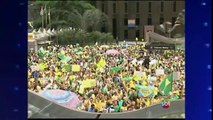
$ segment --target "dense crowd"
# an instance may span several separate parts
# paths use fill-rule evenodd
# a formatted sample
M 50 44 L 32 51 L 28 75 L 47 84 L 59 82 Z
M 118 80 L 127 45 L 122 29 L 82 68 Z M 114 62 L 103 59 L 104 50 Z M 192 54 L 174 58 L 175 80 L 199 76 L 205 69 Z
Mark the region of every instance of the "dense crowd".
M 145 49 L 142 45 L 135 45 L 127 47 L 114 45 L 106 46 L 103 47 L 98 45 L 81 47 L 78 45 L 70 45 L 64 46 L 55 45 L 51 46 L 44 47 L 45 52 L 38 51 L 38 53 L 34 52 L 29 52 L 28 61 L 28 89 L 33 91 L 39 93 L 46 89 L 60 89 L 75 92 L 83 102 L 77 109 L 92 112 L 106 112 L 104 113 L 130 111 L 150 106 L 151 105 L 159 103 L 165 99 L 184 99 L 185 93 L 185 73 L 184 69 L 185 63 L 183 50 L 154 50 L 150 51 Z M 172 89 L 167 96 L 160 89 L 160 85 L 162 82 L 169 74 L 175 72 L 179 73 L 177 78 L 172 81 Z M 139 88 L 135 87 L 138 86 L 147 86 L 153 88 L 153 93 L 148 96 L 139 95 Z M 95 80 L 95 84 L 94 86 L 82 88 L 81 86 L 84 80 Z M 80 71 L 73 71 L 63 67 L 66 65 L 80 65 Z M 106 52 L 111 49 L 117 50 L 120 54 L 106 54 Z M 138 78 L 135 77 L 135 71 L 140 71 L 144 74 Z M 61 60 L 60 53 L 70 59 Z M 156 74 L 157 69 L 163 70 L 164 74 Z M 34 70 L 33 66 L 42 66 L 39 70 Z

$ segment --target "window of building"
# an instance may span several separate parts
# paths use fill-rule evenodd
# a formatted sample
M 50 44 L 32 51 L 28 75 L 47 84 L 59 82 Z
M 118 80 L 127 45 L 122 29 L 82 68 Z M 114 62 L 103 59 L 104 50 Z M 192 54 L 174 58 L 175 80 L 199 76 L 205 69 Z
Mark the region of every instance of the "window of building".
M 102 3 L 102 12 L 104 12 L 104 3 Z
M 140 36 L 140 30 L 136 30 L 136 36 L 139 40 Z
M 173 12 L 176 12 L 176 1 L 174 1 L 173 4 Z
M 152 25 L 152 18 L 151 14 L 148 14 L 148 20 L 147 18 L 148 24 L 148 25 Z
M 137 17 L 135 23 L 136 21 L 136 25 L 139 25 L 140 23 L 140 19 L 138 18 Z
M 124 4 L 124 10 L 126 14 L 128 11 L 128 7 L 126 1 Z
M 148 18 L 148 25 L 152 25 L 152 18 Z
M 112 22 L 113 20 L 113 25 L 112 23 L 113 27 L 112 25 L 113 31 L 113 37 L 116 38 L 117 36 L 117 23 L 116 25 L 117 22 L 115 18 L 113 18 Z
M 128 39 L 128 30 L 124 30 L 124 39 Z
M 164 10 L 164 2 L 161 2 L 161 12 L 165 11 Z
M 124 18 L 124 25 L 127 26 L 128 24 L 128 19 L 126 18 Z
M 139 2 L 137 2 L 136 5 L 136 13 L 139 13 Z
M 161 25 L 164 21 L 164 17 L 161 13 L 160 18 L 160 23 Z
M 176 17 L 172 17 L 172 25 L 174 25 L 176 20 Z
M 116 3 L 113 3 L 113 13 L 116 13 Z
M 150 1 L 148 4 L 148 12 L 151 12 L 152 3 Z
M 106 32 L 106 30 L 105 26 L 102 26 L 101 28 L 101 32 Z

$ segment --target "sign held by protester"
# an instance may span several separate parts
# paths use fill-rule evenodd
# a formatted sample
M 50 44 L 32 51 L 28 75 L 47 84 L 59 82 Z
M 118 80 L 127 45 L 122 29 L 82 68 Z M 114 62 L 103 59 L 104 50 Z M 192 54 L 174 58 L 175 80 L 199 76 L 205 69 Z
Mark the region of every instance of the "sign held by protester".
M 133 77 L 133 79 L 137 81 L 142 80 L 143 72 L 139 71 L 135 71 Z
M 156 71 L 156 75 L 164 75 L 164 69 L 156 69 L 155 73 Z
M 134 74 L 134 76 L 142 77 L 143 73 L 140 71 L 135 71 Z
M 154 92 L 152 88 L 148 86 L 144 86 L 140 88 L 139 91 L 138 95 L 140 96 L 147 97 L 151 95 L 152 93 L 153 95 L 153 91 Z
M 148 80 L 151 81 L 156 81 L 158 79 L 154 76 L 148 76 Z
M 80 65 L 72 65 L 72 70 L 73 72 L 77 72 L 80 71 Z
M 173 80 L 180 80 L 180 72 L 173 72 Z
M 96 80 L 94 79 L 86 79 L 88 80 L 84 80 L 82 83 L 82 84 L 84 87 L 85 88 L 89 88 L 97 86 L 96 85 Z
M 39 66 L 32 66 L 30 67 L 33 73 L 34 70 L 35 71 L 39 71 Z

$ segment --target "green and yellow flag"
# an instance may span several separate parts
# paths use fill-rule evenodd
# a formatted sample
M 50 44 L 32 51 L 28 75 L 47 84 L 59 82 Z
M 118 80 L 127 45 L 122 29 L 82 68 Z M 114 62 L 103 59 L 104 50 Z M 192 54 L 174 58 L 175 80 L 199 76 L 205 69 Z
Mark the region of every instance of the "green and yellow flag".
M 116 67 L 114 67 L 110 68 L 110 72 L 113 73 L 115 73 L 124 69 L 124 67 L 120 66 Z
M 134 78 L 132 77 L 125 77 L 123 78 L 122 79 L 122 80 L 126 81 L 130 81 Z
M 169 95 L 169 92 L 173 91 L 172 90 L 172 85 L 173 77 L 173 73 L 171 73 L 161 82 L 160 87 L 161 92 L 162 90 L 163 95 Z
M 142 96 L 145 97 L 152 96 L 154 94 L 153 87 L 149 86 L 135 86 L 138 90 L 138 96 Z
M 94 79 L 88 79 L 83 81 L 82 82 L 82 86 L 83 84 L 84 88 L 91 88 L 96 86 L 96 80 Z
M 61 60 L 61 62 L 66 63 L 70 61 L 72 59 L 68 56 L 64 56 Z
M 72 66 L 68 64 L 64 64 L 62 68 L 63 69 L 67 72 L 71 72 L 72 70 Z
M 42 46 L 41 49 L 40 47 L 38 51 L 38 55 L 40 58 L 44 58 L 45 54 L 46 56 L 48 52 L 47 50 L 46 52 Z
M 46 63 L 42 63 L 40 64 L 39 65 L 39 70 L 42 71 L 46 68 L 48 67 Z
M 65 52 L 63 50 L 58 53 L 58 57 L 62 60 L 66 57 L 65 54 Z

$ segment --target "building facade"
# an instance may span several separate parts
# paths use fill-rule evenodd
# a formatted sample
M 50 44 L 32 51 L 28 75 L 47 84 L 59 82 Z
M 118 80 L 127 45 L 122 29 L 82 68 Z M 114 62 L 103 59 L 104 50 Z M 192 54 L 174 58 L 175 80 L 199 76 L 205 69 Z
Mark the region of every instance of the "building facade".
M 185 1 L 183 0 L 156 0 L 152 1 L 140 0 L 132 1 L 122 0 L 124 1 L 118 0 L 115 0 L 111 1 L 96 1 L 96 7 L 107 15 L 109 23 L 108 26 L 103 27 L 99 27 L 102 32 L 110 32 L 113 34 L 114 38 L 118 38 L 118 40 L 135 40 L 136 36 L 139 40 L 140 39 L 144 38 L 144 26 L 148 25 L 152 25 L 157 26 L 161 24 L 166 21 L 169 21 L 174 24 L 178 15 L 185 7 Z M 131 25 L 131 24 L 136 24 L 132 26 Z

